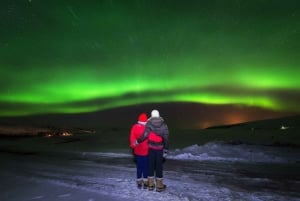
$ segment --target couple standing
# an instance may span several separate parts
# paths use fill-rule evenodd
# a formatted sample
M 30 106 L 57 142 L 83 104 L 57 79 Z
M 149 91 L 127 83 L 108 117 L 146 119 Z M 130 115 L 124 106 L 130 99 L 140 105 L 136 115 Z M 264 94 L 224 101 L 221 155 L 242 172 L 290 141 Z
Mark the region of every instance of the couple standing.
M 165 123 L 163 119 L 160 115 L 158 110 L 152 110 L 150 119 L 148 119 L 145 113 L 140 114 L 138 118 L 138 122 L 132 126 L 130 134 L 130 146 L 133 150 L 136 157 L 137 169 L 137 184 L 138 188 L 147 188 L 150 190 L 154 190 L 156 183 L 156 191 L 160 192 L 166 189 L 166 185 L 163 184 L 163 161 L 168 151 L 169 145 L 169 132 L 168 127 Z

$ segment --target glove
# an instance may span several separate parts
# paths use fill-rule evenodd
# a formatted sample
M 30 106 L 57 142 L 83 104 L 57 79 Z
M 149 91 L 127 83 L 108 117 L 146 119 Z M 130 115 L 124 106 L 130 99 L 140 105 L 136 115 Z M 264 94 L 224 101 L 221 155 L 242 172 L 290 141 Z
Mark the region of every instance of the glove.
M 164 149 L 163 152 L 163 158 L 166 158 L 167 156 L 168 150 Z

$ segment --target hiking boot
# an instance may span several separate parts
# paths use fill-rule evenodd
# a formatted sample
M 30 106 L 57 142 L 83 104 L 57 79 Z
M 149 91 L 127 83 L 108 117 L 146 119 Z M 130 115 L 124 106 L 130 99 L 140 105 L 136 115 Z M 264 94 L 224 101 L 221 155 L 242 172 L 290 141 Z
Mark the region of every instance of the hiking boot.
M 163 179 L 161 178 L 157 178 L 156 181 L 156 191 L 159 192 L 164 191 L 166 189 L 166 185 L 163 184 Z
M 143 189 L 147 189 L 149 185 L 149 183 L 148 179 L 144 179 L 143 182 Z
M 148 177 L 148 189 L 151 191 L 153 191 L 155 186 L 154 183 L 154 177 Z
M 143 180 L 141 179 L 137 179 L 136 183 L 137 181 L 137 185 L 138 189 L 141 189 L 143 185 Z

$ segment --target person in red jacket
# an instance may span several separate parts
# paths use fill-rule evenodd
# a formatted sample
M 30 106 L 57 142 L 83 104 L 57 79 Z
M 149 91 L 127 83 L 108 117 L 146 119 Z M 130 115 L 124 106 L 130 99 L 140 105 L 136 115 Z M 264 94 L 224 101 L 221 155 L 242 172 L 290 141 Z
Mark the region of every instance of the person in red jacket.
M 142 187 L 146 189 L 148 186 L 148 140 L 146 140 L 141 143 L 137 145 L 135 143 L 137 139 L 141 137 L 144 132 L 146 123 L 148 118 L 146 114 L 145 113 L 141 113 L 138 118 L 138 122 L 133 125 L 131 129 L 130 136 L 130 146 L 133 150 L 136 160 L 136 164 L 137 184 L 138 188 L 142 189 Z

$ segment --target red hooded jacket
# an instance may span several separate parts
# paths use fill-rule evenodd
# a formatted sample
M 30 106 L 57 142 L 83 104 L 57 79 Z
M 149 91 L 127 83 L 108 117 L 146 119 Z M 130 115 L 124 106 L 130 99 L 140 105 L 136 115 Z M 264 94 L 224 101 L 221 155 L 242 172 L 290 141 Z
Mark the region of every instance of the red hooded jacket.
M 130 146 L 133 150 L 135 155 L 143 156 L 147 156 L 148 154 L 148 141 L 147 139 L 144 141 L 135 146 L 135 141 L 142 136 L 143 132 L 144 133 L 146 121 L 147 121 L 147 116 L 143 113 L 139 116 L 139 120 L 138 123 L 134 124 L 131 129 L 130 136 Z

